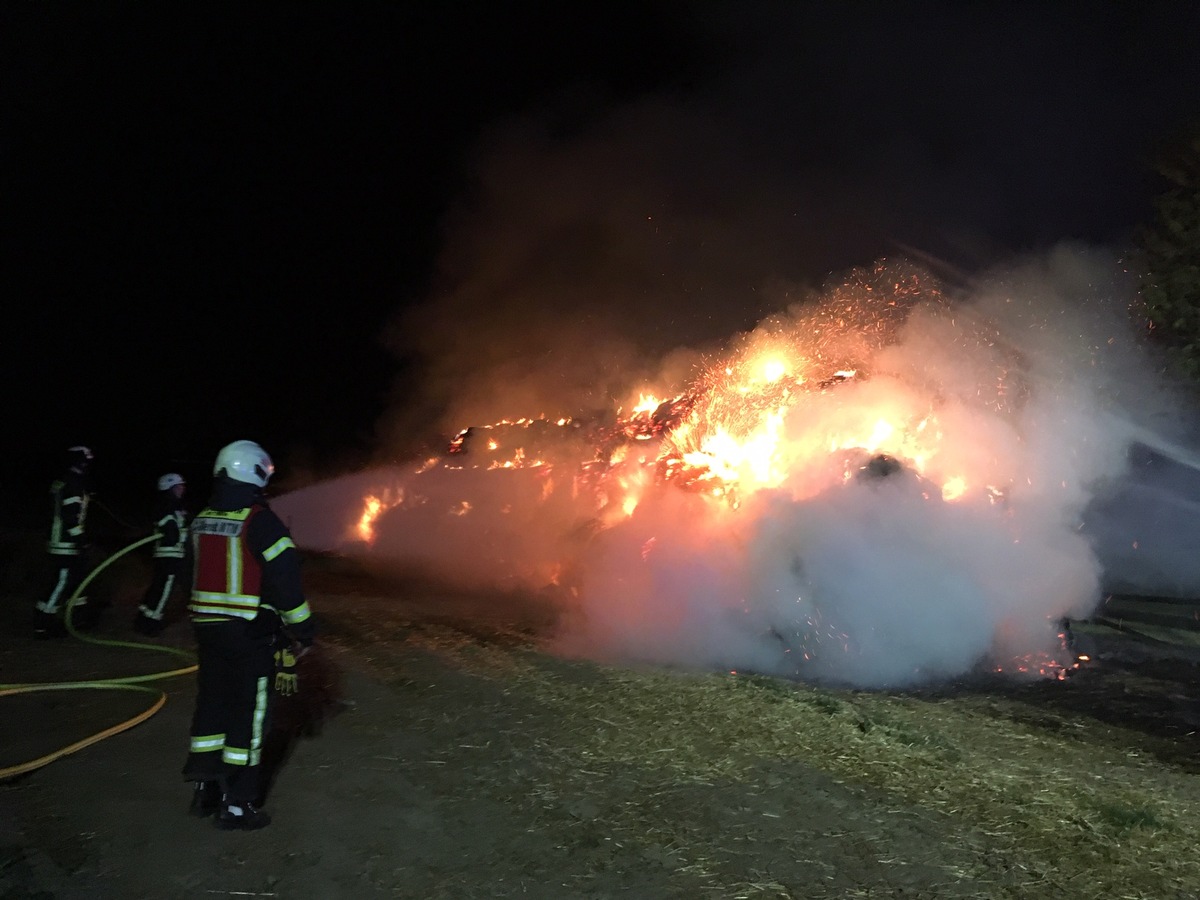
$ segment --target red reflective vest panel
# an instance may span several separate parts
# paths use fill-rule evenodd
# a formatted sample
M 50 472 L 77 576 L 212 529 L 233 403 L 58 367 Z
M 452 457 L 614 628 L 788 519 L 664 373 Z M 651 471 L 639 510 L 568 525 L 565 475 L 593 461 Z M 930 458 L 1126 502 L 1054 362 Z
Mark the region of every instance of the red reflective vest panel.
M 259 558 L 247 545 L 245 537 L 250 522 L 263 507 L 254 506 L 232 511 L 203 510 L 193 520 L 190 530 L 195 562 L 192 597 L 188 608 L 193 617 L 210 615 L 229 616 L 251 619 L 257 614 L 261 598 L 262 564 Z

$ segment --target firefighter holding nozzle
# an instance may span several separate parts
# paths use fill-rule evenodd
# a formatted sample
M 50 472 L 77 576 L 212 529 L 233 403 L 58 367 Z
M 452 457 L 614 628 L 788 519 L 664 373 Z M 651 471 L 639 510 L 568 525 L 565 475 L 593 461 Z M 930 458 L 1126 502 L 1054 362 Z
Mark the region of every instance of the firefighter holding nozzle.
M 299 554 L 284 523 L 269 507 L 262 493 L 274 471 L 272 460 L 259 444 L 242 439 L 219 450 L 214 466 L 214 490 L 208 505 L 193 520 L 189 529 L 193 559 L 193 588 L 188 609 L 196 637 L 199 664 L 197 696 L 184 778 L 195 783 L 190 813 L 203 817 L 215 814 L 217 828 L 252 830 L 268 826 L 271 817 L 258 807 L 262 786 L 261 763 L 269 700 L 274 689 L 287 694 L 297 689 L 295 663 L 312 645 L 315 627 L 301 584 Z

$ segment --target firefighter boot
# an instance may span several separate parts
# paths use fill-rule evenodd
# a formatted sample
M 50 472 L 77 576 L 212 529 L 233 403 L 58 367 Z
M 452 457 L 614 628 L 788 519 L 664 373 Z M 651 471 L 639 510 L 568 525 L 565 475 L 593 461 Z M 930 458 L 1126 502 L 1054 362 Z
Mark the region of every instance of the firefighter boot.
M 60 619 L 53 613 L 37 610 L 34 619 L 34 637 L 38 639 L 49 639 L 62 637 L 67 634 L 66 628 Z
M 248 801 L 232 802 L 227 799 L 222 799 L 220 806 L 220 811 L 215 821 L 216 827 L 223 830 L 254 830 L 263 828 L 270 824 L 270 816 L 261 810 L 254 804 Z
M 202 818 L 215 814 L 220 806 L 221 791 L 219 785 L 216 781 L 195 781 L 194 790 L 188 814 Z
M 151 637 L 157 637 L 164 629 L 164 623 L 147 615 L 140 610 L 134 618 L 133 626 L 134 630 L 139 634 Z

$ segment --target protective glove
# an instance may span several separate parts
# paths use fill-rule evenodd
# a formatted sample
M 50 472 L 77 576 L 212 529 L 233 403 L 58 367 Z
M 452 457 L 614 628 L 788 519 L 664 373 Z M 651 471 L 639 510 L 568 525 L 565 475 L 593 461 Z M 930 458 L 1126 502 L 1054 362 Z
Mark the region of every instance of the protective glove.
M 296 657 L 290 646 L 275 651 L 274 657 L 276 670 L 275 681 L 275 690 L 282 696 L 290 696 L 298 691 L 299 681 L 296 669 Z

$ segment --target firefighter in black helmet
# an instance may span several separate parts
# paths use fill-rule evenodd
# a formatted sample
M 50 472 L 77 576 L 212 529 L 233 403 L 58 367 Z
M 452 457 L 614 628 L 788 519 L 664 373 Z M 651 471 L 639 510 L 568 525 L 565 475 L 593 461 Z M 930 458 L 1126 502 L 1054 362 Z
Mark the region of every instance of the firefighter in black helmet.
M 187 534 L 184 501 L 186 482 L 179 473 L 167 473 L 158 479 L 158 517 L 155 528 L 159 536 L 153 554 L 154 571 L 151 583 L 147 589 L 134 620 L 134 630 L 149 637 L 158 635 L 165 626 L 164 616 L 168 602 L 184 571 Z
M 90 495 L 90 469 L 94 454 L 87 446 L 77 445 L 67 450 L 67 468 L 65 473 L 51 485 L 52 521 L 47 548 L 54 567 L 54 577 L 47 597 L 35 605 L 34 635 L 38 638 L 60 637 L 66 633 L 61 617 L 64 606 L 81 582 L 87 570 L 86 522 Z
M 191 812 L 200 817 L 215 814 L 218 828 L 251 830 L 267 826 L 271 818 L 257 807 L 261 791 L 260 766 L 268 703 L 273 686 L 289 690 L 295 687 L 294 669 L 276 674 L 275 653 L 285 646 L 292 657 L 299 657 L 313 644 L 314 624 L 302 591 L 299 556 L 285 525 L 266 503 L 261 492 L 275 470 L 271 459 L 257 443 L 239 440 L 221 449 L 214 464 L 214 491 L 207 507 L 196 515 L 189 529 L 193 560 L 193 586 L 189 610 L 197 641 L 199 662 L 198 690 L 184 777 L 195 784 Z

